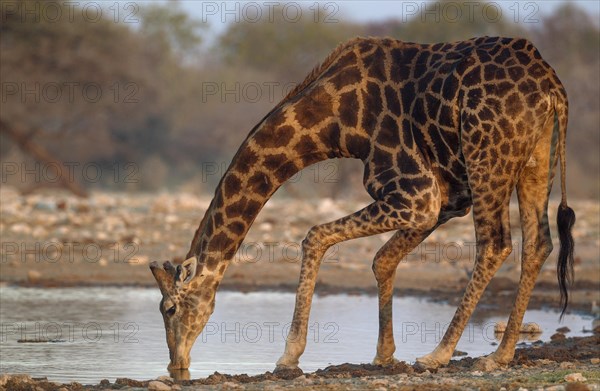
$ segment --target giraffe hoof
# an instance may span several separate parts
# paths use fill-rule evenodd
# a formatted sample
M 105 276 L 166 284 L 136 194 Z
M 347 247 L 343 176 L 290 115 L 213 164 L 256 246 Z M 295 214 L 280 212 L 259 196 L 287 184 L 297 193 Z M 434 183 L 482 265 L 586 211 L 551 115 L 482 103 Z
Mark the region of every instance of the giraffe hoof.
M 443 365 L 443 364 L 434 358 L 430 355 L 426 355 L 417 359 L 414 365 L 414 368 L 421 371 L 429 370 L 433 370 L 438 368 Z
M 488 372 L 500 369 L 502 367 L 507 365 L 494 358 L 490 355 L 491 356 L 486 356 L 478 358 L 473 365 L 473 370 L 478 370 L 484 372 Z
M 391 356 L 387 358 L 381 358 L 377 357 L 373 360 L 372 365 L 380 366 L 385 367 L 391 367 L 399 363 L 400 361 L 395 358 L 396 357 Z

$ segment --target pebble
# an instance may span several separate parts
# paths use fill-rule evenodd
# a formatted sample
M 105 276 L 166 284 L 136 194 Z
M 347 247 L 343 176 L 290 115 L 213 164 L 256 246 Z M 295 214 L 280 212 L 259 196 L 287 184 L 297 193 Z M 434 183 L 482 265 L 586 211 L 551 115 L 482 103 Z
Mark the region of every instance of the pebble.
M 575 364 L 571 362 L 565 361 L 567 362 L 561 362 L 559 366 L 559 368 L 563 369 L 567 369 L 574 368 L 575 366 Z
M 27 277 L 28 281 L 33 282 L 39 280 L 42 276 L 42 275 L 39 271 L 35 270 L 29 270 L 27 274 Z
M 600 364 L 600 358 L 593 358 L 591 359 L 590 360 L 591 364 L 598 365 L 596 364 Z
M 563 340 L 567 338 L 566 337 L 563 333 L 555 333 L 549 338 L 553 341 Z
M 486 372 L 489 372 L 498 369 L 498 365 L 494 361 L 490 359 L 482 358 L 477 361 L 477 368 L 478 368 Z M 475 372 L 479 372 L 481 371 L 477 371 Z
M 229 381 L 221 384 L 222 389 L 226 390 L 229 389 L 240 389 L 244 387 L 239 384 L 234 382 L 229 382 Z
M 545 391 L 565 391 L 565 386 L 563 385 L 555 385 L 553 386 L 552 386 L 545 388 Z
M 165 216 L 164 220 L 165 222 L 171 224 L 176 223 L 180 220 L 179 219 L 176 215 L 172 214 L 169 214 Z
M 11 226 L 11 231 L 15 233 L 26 234 L 30 234 L 31 232 L 31 228 L 26 224 L 22 223 L 18 223 Z
M 56 211 L 57 207 L 56 203 L 52 201 L 48 200 L 39 200 L 34 206 L 35 209 L 51 212 L 52 212 Z
M 159 381 L 150 381 L 148 385 L 148 390 L 151 391 L 171 391 L 171 387 Z
M 134 255 L 126 262 L 128 262 L 133 266 L 140 266 L 147 265 L 149 262 L 149 257 L 144 255 Z
M 40 226 L 37 226 L 32 230 L 31 235 L 35 238 L 41 238 L 47 236 L 47 232 L 44 228 Z
M 564 376 L 564 380 L 568 382 L 584 382 L 588 380 L 580 373 L 572 373 Z

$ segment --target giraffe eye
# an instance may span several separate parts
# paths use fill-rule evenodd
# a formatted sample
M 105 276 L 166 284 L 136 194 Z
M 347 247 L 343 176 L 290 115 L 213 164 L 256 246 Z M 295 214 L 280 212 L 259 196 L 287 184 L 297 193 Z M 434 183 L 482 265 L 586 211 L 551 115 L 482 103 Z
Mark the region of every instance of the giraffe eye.
M 168 310 L 167 308 L 166 315 L 171 316 L 175 313 L 176 309 L 176 306 L 175 305 L 171 306 Z

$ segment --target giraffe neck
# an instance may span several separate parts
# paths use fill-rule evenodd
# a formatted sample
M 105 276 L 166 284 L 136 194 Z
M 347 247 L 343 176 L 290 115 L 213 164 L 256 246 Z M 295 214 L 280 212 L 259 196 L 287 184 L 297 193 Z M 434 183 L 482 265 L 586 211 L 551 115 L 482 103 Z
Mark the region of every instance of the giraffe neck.
M 188 256 L 197 256 L 199 264 L 198 273 L 208 273 L 214 275 L 216 282 L 220 281 L 229 263 L 242 243 L 257 215 L 276 190 L 289 178 L 304 168 L 319 161 L 340 156 L 339 149 L 331 145 L 333 138 L 324 138 L 293 126 L 293 121 L 287 121 L 285 110 L 277 110 L 267 116 L 250 134 L 240 147 L 216 189 L 214 197 L 194 236 Z M 339 131 L 337 124 L 333 122 L 327 126 L 332 132 Z

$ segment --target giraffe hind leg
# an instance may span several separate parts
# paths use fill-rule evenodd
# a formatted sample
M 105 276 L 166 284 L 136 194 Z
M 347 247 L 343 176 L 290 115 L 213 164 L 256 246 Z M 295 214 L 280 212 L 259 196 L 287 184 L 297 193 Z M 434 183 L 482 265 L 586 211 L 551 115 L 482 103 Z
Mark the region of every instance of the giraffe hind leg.
M 546 125 L 544 135 L 536 145 L 531 158 L 521 174 L 517 184 L 517 188 L 523 241 L 522 245 L 521 274 L 517 294 L 502 341 L 497 350 L 493 354 L 479 360 L 477 366 L 484 369 L 506 364 L 512 360 L 519 335 L 521 325 L 536 279 L 543 264 L 553 249 L 547 213 L 549 195 L 552 187 L 556 157 L 556 140 L 552 140 L 552 124 Z
M 491 145 L 490 136 L 495 131 L 501 134 L 508 134 L 507 129 L 502 128 L 500 124 L 494 124 L 493 130 L 484 133 L 480 127 L 470 127 L 466 122 L 462 130 L 463 139 L 463 148 L 473 203 L 473 214 L 476 237 L 476 257 L 473 272 L 459 305 L 442 339 L 433 352 L 417 359 L 417 365 L 426 368 L 435 368 L 448 363 L 469 319 L 489 282 L 512 250 L 509 213 L 510 196 L 515 186 L 520 169 L 524 164 L 533 147 L 527 151 L 527 140 L 513 140 L 524 147 L 512 150 L 512 153 L 502 153 L 501 145 L 495 146 Z M 481 147 L 481 142 L 485 143 L 485 148 Z

